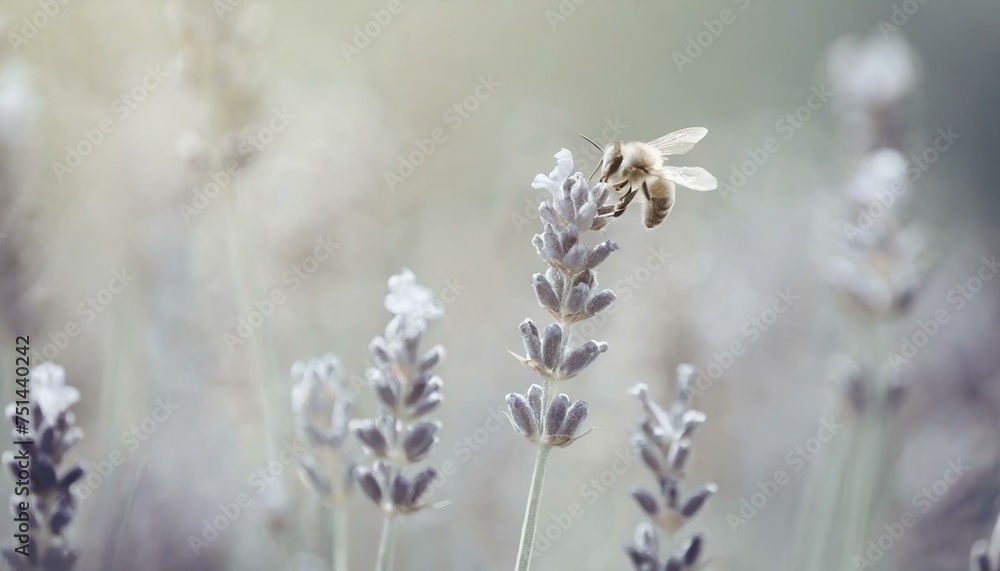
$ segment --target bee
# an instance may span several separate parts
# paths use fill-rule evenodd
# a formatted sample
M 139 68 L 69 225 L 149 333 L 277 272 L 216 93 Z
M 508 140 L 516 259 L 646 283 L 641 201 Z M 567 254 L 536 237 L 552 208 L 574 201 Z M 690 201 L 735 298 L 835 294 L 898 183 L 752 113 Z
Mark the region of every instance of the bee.
M 629 142 L 614 141 L 602 148 L 587 137 L 581 136 L 602 151 L 603 155 L 591 178 L 600 171 L 600 181 L 608 184 L 616 191 L 625 193 L 613 208 L 600 215 L 616 217 L 621 216 L 640 190 L 644 200 L 643 222 L 646 228 L 654 228 L 663 222 L 669 214 L 675 202 L 675 188 L 677 184 L 699 191 L 708 191 L 717 188 L 717 179 L 701 167 L 679 167 L 663 165 L 669 155 L 682 155 L 691 150 L 707 133 L 707 128 L 693 127 L 679 130 L 647 143 L 637 141 Z

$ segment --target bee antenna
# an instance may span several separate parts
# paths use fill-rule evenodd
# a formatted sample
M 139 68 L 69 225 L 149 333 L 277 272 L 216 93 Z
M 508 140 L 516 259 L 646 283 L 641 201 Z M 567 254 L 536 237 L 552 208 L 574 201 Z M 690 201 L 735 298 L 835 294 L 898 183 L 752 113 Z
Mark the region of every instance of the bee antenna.
M 603 148 L 595 142 L 586 136 L 582 134 L 579 135 L 598 149 L 598 150 L 603 152 Z

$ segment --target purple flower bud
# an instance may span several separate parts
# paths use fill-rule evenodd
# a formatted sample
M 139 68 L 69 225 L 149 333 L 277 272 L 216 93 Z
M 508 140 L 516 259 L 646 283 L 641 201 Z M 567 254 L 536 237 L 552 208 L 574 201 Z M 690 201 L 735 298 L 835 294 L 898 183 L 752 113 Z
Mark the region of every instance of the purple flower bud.
M 697 514 L 705 503 L 717 490 L 716 484 L 706 484 L 693 493 L 686 501 L 681 511 L 682 516 L 686 518 L 690 518 Z
M 532 320 L 526 319 L 519 326 L 526 355 L 528 359 L 536 361 L 541 361 L 541 344 L 539 339 L 537 326 Z
M 575 435 L 579 428 L 588 416 L 589 406 L 588 402 L 583 400 L 577 400 L 567 411 L 565 420 L 559 432 L 560 435 L 566 436 L 571 438 Z
M 545 421 L 545 433 L 548 435 L 554 435 L 559 433 L 565 419 L 569 404 L 569 397 L 564 394 L 560 394 L 553 398 L 549 406 Z
M 548 225 L 557 226 L 558 224 L 558 219 L 555 211 L 549 201 L 543 201 L 539 206 L 538 210 L 540 218 L 544 224 Z
M 679 484 L 677 480 L 670 476 L 666 476 L 661 482 L 661 493 L 666 498 L 667 506 L 673 509 L 677 509 L 679 502 Z
M 407 458 L 411 462 L 417 462 L 426 457 L 435 441 L 435 435 L 440 426 L 431 422 L 420 422 L 410 427 L 406 435 L 403 440 L 403 448 Z
M 593 295 L 587 303 L 586 307 L 587 313 L 594 315 L 601 312 L 613 303 L 616 299 L 616 295 L 611 289 L 605 289 Z
M 684 561 L 682 556 L 676 555 L 672 555 L 668 560 L 664 568 L 664 571 L 682 571 L 684 568 Z
M 517 432 L 528 439 L 532 439 L 538 432 L 538 421 L 526 399 L 522 395 L 515 393 L 509 393 L 506 398 L 510 411 L 512 424 Z
M 607 344 L 593 341 L 588 341 L 580 347 L 570 352 L 563 361 L 560 367 L 560 371 L 563 376 L 567 378 L 574 376 L 583 370 L 595 360 L 600 353 L 607 350 Z
M 612 241 L 608 240 L 592 248 L 587 254 L 585 264 L 586 269 L 594 269 L 606 260 L 610 255 L 610 254 L 619 249 L 618 245 Z
M 542 416 L 541 403 L 542 389 L 538 384 L 533 384 L 529 389 L 526 396 L 531 409 L 535 416 L 535 418 L 541 418 Z
M 583 311 L 590 293 L 589 287 L 585 284 L 581 283 L 574 286 L 571 290 L 567 302 L 567 311 L 572 315 Z
M 631 491 L 631 495 L 636 501 L 639 506 L 645 513 L 651 517 L 655 517 L 659 510 L 656 500 L 651 493 L 644 490 L 636 488 Z
M 444 358 L 446 353 L 444 348 L 442 345 L 438 344 L 426 353 L 420 360 L 419 367 L 420 372 L 426 372 L 440 363 Z
M 691 538 L 684 551 L 684 562 L 685 566 L 695 566 L 703 548 L 703 539 L 700 534 L 696 534 Z
M 533 288 L 540 306 L 545 307 L 554 311 L 559 311 L 560 303 L 558 298 L 551 284 L 542 273 L 538 273 L 533 275 Z
M 582 245 L 578 243 L 571 248 L 569 248 L 562 258 L 562 265 L 571 272 L 576 273 L 583 268 L 586 256 L 586 248 Z
M 378 457 L 384 457 L 388 449 L 388 443 L 386 438 L 373 421 L 369 419 L 356 421 L 353 428 L 355 435 L 362 443 L 366 447 L 374 454 Z
M 542 345 L 542 355 L 543 363 L 550 369 L 555 369 L 559 362 L 561 345 L 563 336 L 563 331 L 560 325 L 556 324 L 552 324 L 547 327 L 543 333 L 541 341 Z
M 421 497 L 426 491 L 438 473 L 432 468 L 427 468 L 416 475 L 413 480 L 411 488 L 411 493 L 407 503 L 411 506 L 415 506 L 419 501 Z
M 413 417 L 421 417 L 427 415 L 438 407 L 443 399 L 442 395 L 434 389 L 436 391 L 425 395 L 414 407 L 411 413 Z
M 372 471 L 366 468 L 358 467 L 355 472 L 355 477 L 360 487 L 367 497 L 373 501 L 376 505 L 380 504 L 383 496 L 381 487 Z
M 406 506 L 411 493 L 411 484 L 407 478 L 402 474 L 398 474 L 393 480 L 390 489 L 390 498 L 394 506 Z

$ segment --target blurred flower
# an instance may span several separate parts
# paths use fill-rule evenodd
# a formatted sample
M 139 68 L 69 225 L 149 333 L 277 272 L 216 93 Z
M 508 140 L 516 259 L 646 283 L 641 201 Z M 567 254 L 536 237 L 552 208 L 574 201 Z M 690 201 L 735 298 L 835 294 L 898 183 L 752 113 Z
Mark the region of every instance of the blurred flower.
M 417 283 L 415 275 L 408 269 L 404 268 L 401 273 L 391 276 L 388 281 L 389 292 L 385 298 L 385 306 L 388 311 L 397 315 L 401 315 L 411 320 L 422 321 L 439 318 L 443 315 L 443 310 L 436 302 L 432 291 L 428 288 Z
M 45 420 L 51 423 L 55 423 L 60 414 L 66 413 L 70 406 L 78 402 L 80 398 L 80 392 L 75 388 L 65 384 L 65 372 L 62 367 L 52 362 L 45 362 L 30 370 L 30 385 L 31 395 L 34 401 L 40 408 Z
M 828 62 L 828 73 L 834 90 L 842 95 L 848 104 L 869 109 L 885 108 L 897 102 L 915 88 L 918 75 L 915 56 L 906 41 L 897 36 L 885 37 L 874 34 L 864 40 L 853 37 L 842 38 L 832 46 Z
M 344 444 L 349 431 L 348 426 L 354 407 L 354 396 L 346 386 L 344 370 L 335 356 L 329 354 L 319 358 L 294 363 L 291 369 L 291 375 L 294 381 L 291 391 L 292 408 L 296 418 L 296 427 L 299 438 L 307 444 L 309 450 L 300 460 L 300 474 L 304 482 L 312 488 L 328 504 L 338 504 L 350 491 L 349 475 L 352 467 Z

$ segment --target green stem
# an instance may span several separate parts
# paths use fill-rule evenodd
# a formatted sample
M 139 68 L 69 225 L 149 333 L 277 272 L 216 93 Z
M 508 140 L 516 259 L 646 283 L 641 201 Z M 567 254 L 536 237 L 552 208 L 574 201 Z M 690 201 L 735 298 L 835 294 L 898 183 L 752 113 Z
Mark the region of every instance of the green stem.
M 529 568 L 538 516 L 538 511 L 544 479 L 547 460 L 550 447 L 540 443 L 538 448 L 526 510 L 519 545 L 516 571 L 528 571 Z
M 391 568 L 391 559 L 394 537 L 394 530 L 395 516 L 391 515 L 386 515 L 383 524 L 381 538 L 378 551 L 378 558 L 376 566 L 376 571 L 389 571 Z
M 338 504 L 332 508 L 332 532 L 333 538 L 331 558 L 332 571 L 348 571 L 348 565 L 347 516 L 346 510 L 343 505 Z

